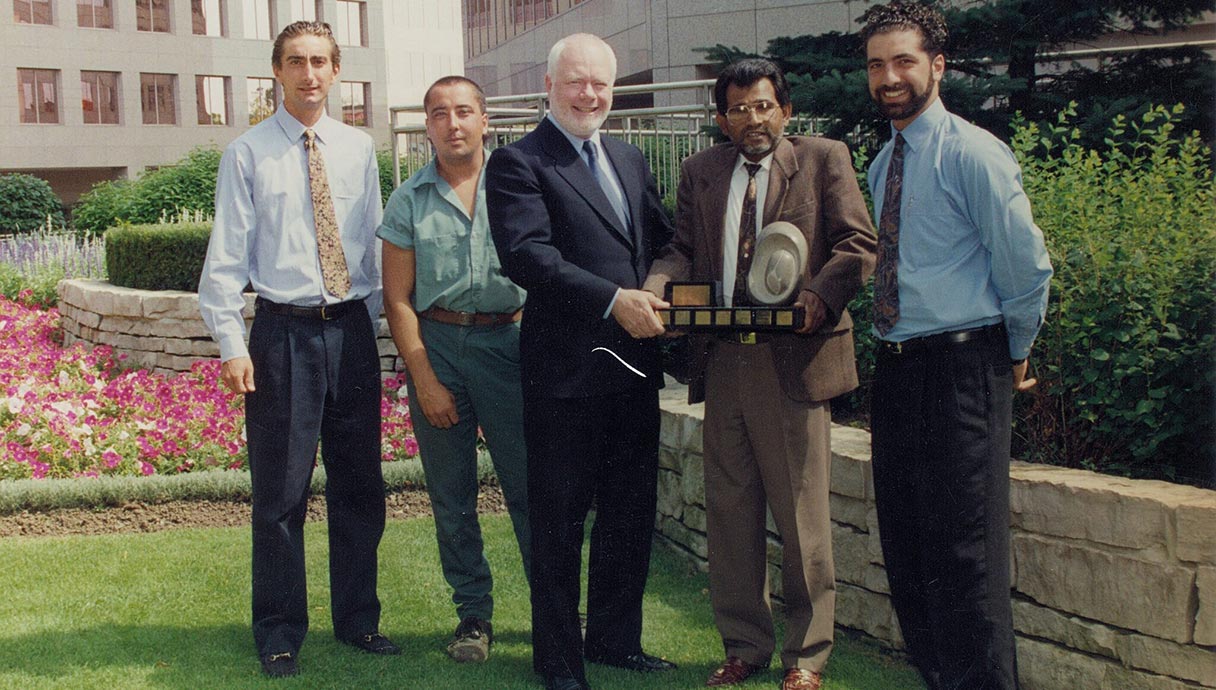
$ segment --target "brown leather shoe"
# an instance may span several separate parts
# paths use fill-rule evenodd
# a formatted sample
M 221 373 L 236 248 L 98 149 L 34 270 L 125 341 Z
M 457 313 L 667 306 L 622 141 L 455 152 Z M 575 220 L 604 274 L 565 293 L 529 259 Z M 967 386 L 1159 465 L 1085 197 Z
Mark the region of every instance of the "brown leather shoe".
M 821 686 L 821 674 L 804 669 L 796 668 L 790 668 L 786 670 L 781 686 L 781 690 L 820 690 Z
M 706 687 L 715 687 L 732 685 L 740 683 L 765 667 L 751 664 L 735 656 L 729 656 L 723 664 L 710 675 L 706 682 Z

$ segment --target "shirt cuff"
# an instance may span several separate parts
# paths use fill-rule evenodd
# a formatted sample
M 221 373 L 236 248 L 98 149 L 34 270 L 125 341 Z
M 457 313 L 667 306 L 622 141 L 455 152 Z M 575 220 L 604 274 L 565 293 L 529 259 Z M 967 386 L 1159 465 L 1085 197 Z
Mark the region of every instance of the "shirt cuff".
M 220 358 L 222 363 L 232 359 L 249 356 L 248 348 L 244 340 L 243 336 L 226 336 L 220 339 Z
M 614 293 L 612 298 L 609 303 L 602 317 L 603 319 L 607 319 L 611 313 L 621 289 L 618 287 Z

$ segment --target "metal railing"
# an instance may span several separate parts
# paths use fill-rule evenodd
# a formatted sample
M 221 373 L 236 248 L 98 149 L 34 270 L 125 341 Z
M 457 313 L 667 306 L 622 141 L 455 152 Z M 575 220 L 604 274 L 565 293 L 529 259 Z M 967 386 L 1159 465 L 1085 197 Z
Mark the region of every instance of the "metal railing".
M 687 104 L 618 109 L 612 110 L 601 131 L 637 146 L 644 154 L 658 182 L 661 195 L 674 194 L 681 162 L 685 157 L 715 144 L 711 129 L 716 111 L 713 94 L 713 79 L 614 87 L 615 103 L 628 102 L 629 96 L 681 93 L 679 99 Z M 487 109 L 490 119 L 485 145 L 491 150 L 522 138 L 542 120 L 548 111 L 547 93 L 487 97 Z M 433 153 L 422 122 L 406 122 L 412 114 L 420 120 L 425 115 L 423 104 L 390 107 L 395 186 L 429 162 Z M 814 118 L 796 116 L 787 129 L 791 133 L 816 133 L 824 123 Z

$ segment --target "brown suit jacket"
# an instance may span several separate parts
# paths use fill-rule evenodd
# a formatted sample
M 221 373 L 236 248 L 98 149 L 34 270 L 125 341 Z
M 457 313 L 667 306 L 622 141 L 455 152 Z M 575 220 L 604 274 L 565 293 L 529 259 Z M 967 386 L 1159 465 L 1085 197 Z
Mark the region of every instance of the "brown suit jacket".
M 808 265 L 800 286 L 821 298 L 830 312 L 828 322 L 812 335 L 782 334 L 771 340 L 774 357 L 785 394 L 798 401 L 824 401 L 854 389 L 858 384 L 852 337 L 853 320 L 845 307 L 874 270 L 876 240 L 869 214 L 858 185 L 847 147 L 841 142 L 816 137 L 790 136 L 781 139 L 774 153 L 762 218 L 763 225 L 780 220 L 792 223 L 804 233 L 809 251 Z M 644 287 L 661 296 L 668 280 L 721 281 L 723 261 L 723 226 L 731 176 L 739 153 L 733 144 L 720 144 L 684 160 L 678 189 L 675 236 L 654 261 Z M 689 402 L 704 400 L 704 372 L 710 337 L 692 337 Z

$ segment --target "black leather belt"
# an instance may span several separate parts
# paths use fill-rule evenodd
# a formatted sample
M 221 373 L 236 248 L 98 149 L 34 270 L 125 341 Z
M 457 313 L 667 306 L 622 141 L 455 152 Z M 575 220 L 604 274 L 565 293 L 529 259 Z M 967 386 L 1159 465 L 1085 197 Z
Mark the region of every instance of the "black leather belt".
M 363 299 L 347 301 L 329 305 L 305 306 L 278 303 L 258 297 L 255 303 L 257 311 L 265 310 L 270 313 L 301 318 L 321 320 L 333 320 L 341 317 L 357 309 L 366 309 Z
M 906 340 L 897 342 L 878 340 L 880 351 L 888 354 L 899 355 L 941 348 L 996 336 L 1005 337 L 1005 330 L 1003 324 L 995 324 L 979 328 L 945 332 Z

